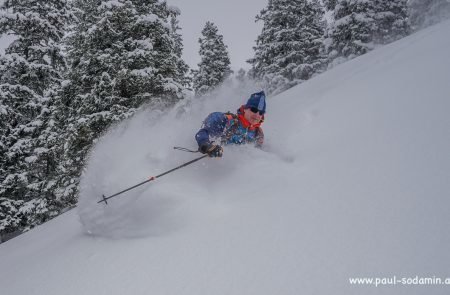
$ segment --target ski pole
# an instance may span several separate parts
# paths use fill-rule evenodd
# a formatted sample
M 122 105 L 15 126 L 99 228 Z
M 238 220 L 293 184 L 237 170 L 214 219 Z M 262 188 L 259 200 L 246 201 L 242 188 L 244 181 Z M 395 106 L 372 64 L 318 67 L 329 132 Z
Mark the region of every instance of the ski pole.
M 197 150 L 195 151 L 196 150 L 191 150 L 187 148 L 181 147 L 173 147 L 173 149 L 182 151 L 187 152 L 194 153 L 198 153 L 201 152 Z
M 179 169 L 189 165 L 206 157 L 208 157 L 208 155 L 204 155 L 200 157 L 192 160 L 183 164 L 172 169 L 162 173 L 156 176 L 151 177 L 148 179 L 131 187 L 130 187 L 112 195 L 111 196 L 105 197 L 105 195 L 102 195 L 102 200 L 101 200 L 96 203 L 106 202 L 104 203 L 108 205 L 107 200 L 117 196 L 128 191 L 140 186 L 144 184 L 154 180 L 172 172 Z

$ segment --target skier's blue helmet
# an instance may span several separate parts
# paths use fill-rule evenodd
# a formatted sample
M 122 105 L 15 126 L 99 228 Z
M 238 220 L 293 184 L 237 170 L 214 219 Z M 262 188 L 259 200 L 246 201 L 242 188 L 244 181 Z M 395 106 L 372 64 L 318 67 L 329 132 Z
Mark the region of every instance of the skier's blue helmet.
M 245 106 L 245 108 L 255 108 L 259 110 L 262 114 L 264 114 L 266 110 L 266 97 L 264 91 L 262 91 L 255 93 L 251 94 L 251 95 L 247 102 Z

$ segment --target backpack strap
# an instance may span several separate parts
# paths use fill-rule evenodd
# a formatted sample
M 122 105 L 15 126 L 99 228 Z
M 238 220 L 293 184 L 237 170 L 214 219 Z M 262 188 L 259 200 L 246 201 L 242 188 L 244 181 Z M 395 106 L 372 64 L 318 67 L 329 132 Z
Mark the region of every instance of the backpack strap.
M 238 118 L 237 114 L 232 113 L 229 111 L 224 114 L 226 115 L 228 119 L 238 119 Z

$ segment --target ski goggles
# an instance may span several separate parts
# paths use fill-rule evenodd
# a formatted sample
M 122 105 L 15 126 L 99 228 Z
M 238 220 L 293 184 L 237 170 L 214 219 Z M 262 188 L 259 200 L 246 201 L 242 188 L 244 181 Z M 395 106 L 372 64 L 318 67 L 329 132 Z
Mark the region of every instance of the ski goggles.
M 254 113 L 259 113 L 259 115 L 262 115 L 260 116 L 264 115 L 265 112 L 260 110 L 257 109 L 259 108 L 253 107 L 248 108 Z

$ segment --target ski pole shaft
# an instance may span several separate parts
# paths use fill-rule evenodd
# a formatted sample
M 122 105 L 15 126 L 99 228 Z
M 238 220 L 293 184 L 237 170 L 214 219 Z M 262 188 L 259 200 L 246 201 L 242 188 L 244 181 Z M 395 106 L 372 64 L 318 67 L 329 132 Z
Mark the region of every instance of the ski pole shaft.
M 174 147 L 175 150 L 178 150 L 186 152 L 194 153 L 198 153 L 201 151 L 196 150 L 192 150 L 187 148 L 181 147 Z
M 179 169 L 189 165 L 206 157 L 208 157 L 208 155 L 204 155 L 200 157 L 192 160 L 183 164 L 172 169 L 162 173 L 156 176 L 151 177 L 148 179 L 131 187 L 130 187 L 112 195 L 107 197 L 104 196 L 106 195 L 102 195 L 102 200 L 98 201 L 97 203 L 105 202 L 105 204 L 107 204 L 107 200 L 117 196 L 128 191 L 140 186 L 144 184 L 154 180 L 172 172 Z

